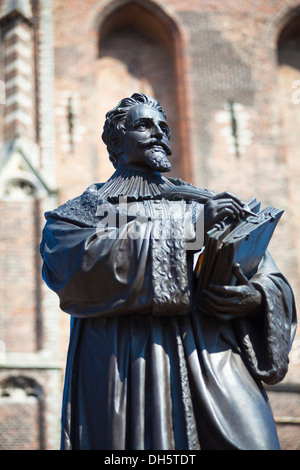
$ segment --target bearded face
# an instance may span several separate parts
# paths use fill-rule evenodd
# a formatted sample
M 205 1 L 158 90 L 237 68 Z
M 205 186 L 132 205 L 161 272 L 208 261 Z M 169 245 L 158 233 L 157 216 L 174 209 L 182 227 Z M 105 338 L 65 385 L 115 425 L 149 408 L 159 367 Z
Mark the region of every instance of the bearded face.
M 147 105 L 135 105 L 128 111 L 126 122 L 126 130 L 122 142 L 122 153 L 119 157 L 119 165 L 140 168 L 146 168 L 161 172 L 167 172 L 171 170 L 171 165 L 168 158 L 172 153 L 169 144 L 169 140 L 170 132 L 169 127 L 163 115 L 156 109 Z

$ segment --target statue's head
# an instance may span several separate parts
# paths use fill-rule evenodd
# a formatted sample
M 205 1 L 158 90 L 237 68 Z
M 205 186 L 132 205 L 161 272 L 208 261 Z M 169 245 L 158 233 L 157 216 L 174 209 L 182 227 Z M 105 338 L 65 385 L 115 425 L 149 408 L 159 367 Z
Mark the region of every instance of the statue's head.
M 117 106 L 107 113 L 103 131 L 102 138 L 107 147 L 109 153 L 109 157 L 115 167 L 123 166 L 139 168 L 145 167 L 157 171 L 165 172 L 171 170 L 171 165 L 168 158 L 172 153 L 169 145 L 170 131 L 169 127 L 166 121 L 166 115 L 164 110 L 160 105 L 158 101 L 147 95 L 135 93 L 129 98 L 125 98 L 119 102 Z

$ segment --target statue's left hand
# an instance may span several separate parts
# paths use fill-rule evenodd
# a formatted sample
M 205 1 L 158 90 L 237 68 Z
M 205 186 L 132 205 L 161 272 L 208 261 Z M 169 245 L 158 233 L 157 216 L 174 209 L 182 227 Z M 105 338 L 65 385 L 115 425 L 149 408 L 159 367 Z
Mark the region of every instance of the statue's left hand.
M 261 306 L 262 298 L 261 294 L 246 277 L 238 264 L 236 264 L 233 271 L 239 282 L 239 285 L 233 286 L 209 285 L 208 288 L 202 291 L 203 296 L 202 297 L 204 303 L 205 309 L 209 314 L 225 321 L 228 321 L 239 317 L 256 315 L 259 311 L 259 307 Z

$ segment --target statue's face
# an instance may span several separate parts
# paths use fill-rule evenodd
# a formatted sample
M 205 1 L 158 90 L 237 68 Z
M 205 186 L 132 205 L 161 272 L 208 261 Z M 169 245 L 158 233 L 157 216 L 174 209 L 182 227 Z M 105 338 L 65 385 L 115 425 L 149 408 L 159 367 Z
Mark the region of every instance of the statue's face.
M 168 157 L 172 153 L 169 146 L 169 142 L 170 132 L 169 127 L 163 115 L 156 109 L 147 105 L 136 105 L 131 108 L 127 114 L 126 125 L 127 128 L 124 135 L 122 143 L 122 154 L 119 158 L 120 165 L 138 168 L 148 168 L 160 172 L 170 171 L 171 167 Z

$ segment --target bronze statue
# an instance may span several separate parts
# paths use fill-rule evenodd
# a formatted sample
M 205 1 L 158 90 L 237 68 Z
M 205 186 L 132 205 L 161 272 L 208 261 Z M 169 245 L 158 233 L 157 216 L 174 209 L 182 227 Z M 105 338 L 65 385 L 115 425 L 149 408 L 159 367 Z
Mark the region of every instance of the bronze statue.
M 197 222 L 202 218 L 204 225 L 204 236 L 218 223 L 228 219 L 238 221 L 245 216 L 246 206 L 239 198 L 228 193 L 216 194 L 208 190 L 200 190 L 179 179 L 166 177 L 161 174 L 170 170 L 170 132 L 164 111 L 156 100 L 140 93 L 123 100 L 106 115 L 103 138 L 116 171 L 105 184 L 92 184 L 82 195 L 47 213 L 41 248 L 44 281 L 59 295 L 61 309 L 71 315 L 71 330 L 64 389 L 62 421 L 62 449 L 146 450 L 249 449 L 280 449 L 274 421 L 262 383 L 273 384 L 283 379 L 288 368 L 288 355 L 295 330 L 296 316 L 292 290 L 267 251 L 253 276 L 249 280 L 238 265 L 234 266 L 237 284 L 208 286 L 196 300 L 195 256 L 201 247 L 191 244 L 187 250 L 187 240 L 195 238 Z M 178 203 L 183 200 L 186 210 L 180 212 Z M 199 300 L 204 311 L 198 308 Z

